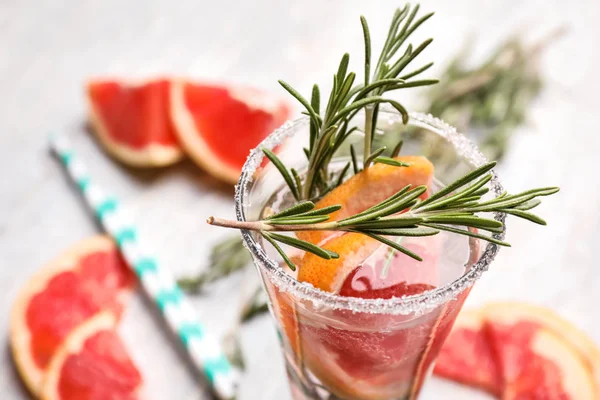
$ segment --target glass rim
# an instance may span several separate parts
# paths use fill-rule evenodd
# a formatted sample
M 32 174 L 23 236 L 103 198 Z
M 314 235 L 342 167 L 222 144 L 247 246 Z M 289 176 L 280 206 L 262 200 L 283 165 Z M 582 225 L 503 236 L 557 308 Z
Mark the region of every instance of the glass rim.
M 255 265 L 259 261 L 259 268 L 265 268 L 269 272 L 268 276 L 281 291 L 287 292 L 296 298 L 311 301 L 317 305 L 327 306 L 336 309 L 367 313 L 384 314 L 400 314 L 405 315 L 424 312 L 438 307 L 453 299 L 473 284 L 489 267 L 499 250 L 499 245 L 487 241 L 485 249 L 478 259 L 468 271 L 452 282 L 429 291 L 414 295 L 384 299 L 366 299 L 340 296 L 336 294 L 323 291 L 309 284 L 299 281 L 284 271 L 280 264 L 268 256 L 262 247 L 253 237 L 250 231 L 241 230 L 244 246 L 252 253 Z M 249 186 L 253 180 L 254 174 L 264 157 L 261 148 L 272 149 L 293 134 L 295 126 L 308 123 L 308 116 L 304 116 L 288 121 L 262 141 L 250 154 L 244 166 L 235 191 L 235 207 L 237 221 L 245 221 L 244 208 L 249 192 Z M 430 114 L 410 112 L 409 124 L 431 129 L 450 143 L 460 157 L 472 167 L 476 168 L 488 162 L 486 158 L 472 141 L 460 133 L 452 126 Z M 489 183 L 492 192 L 498 197 L 504 190 L 495 171 L 491 170 L 492 178 Z M 391 122 L 401 122 L 401 115 L 392 107 L 382 107 L 380 113 L 390 114 Z M 507 214 L 495 211 L 493 218 L 503 223 Z M 493 239 L 504 240 L 506 229 L 505 225 L 502 232 L 492 234 Z

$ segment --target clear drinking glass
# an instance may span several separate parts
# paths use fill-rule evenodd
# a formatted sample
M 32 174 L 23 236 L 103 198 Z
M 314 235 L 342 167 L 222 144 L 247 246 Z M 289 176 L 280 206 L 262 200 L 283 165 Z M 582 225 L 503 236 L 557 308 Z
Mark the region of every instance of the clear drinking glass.
M 473 284 L 489 266 L 498 251 L 498 245 L 448 233 L 435 243 L 437 256 L 420 269 L 419 275 L 435 276 L 434 289 L 415 295 L 386 299 L 365 299 L 341 296 L 319 290 L 310 285 L 298 281 L 272 248 L 255 232 L 243 231 L 242 235 L 269 295 L 270 307 L 279 332 L 293 399 L 315 399 L 380 400 L 417 398 L 424 380 L 431 373 L 434 362 Z M 435 184 L 439 187 L 488 162 L 475 145 L 446 123 L 429 115 L 410 113 L 409 125 L 403 125 L 399 114 L 383 107 L 379 114 L 377 129 L 379 139 L 401 136 L 404 140 L 402 154 L 427 155 L 435 165 Z M 266 205 L 272 205 L 274 193 L 280 192 L 285 185 L 281 175 L 262 153 L 261 148 L 274 149 L 286 165 L 300 171 L 307 165 L 303 149 L 309 142 L 309 118 L 303 117 L 286 124 L 268 137 L 248 158 L 236 190 L 236 218 L 241 221 L 259 219 Z M 498 196 L 503 190 L 495 174 L 489 184 L 489 197 Z M 352 122 L 361 127 L 364 123 L 364 115 L 359 113 Z M 493 218 L 503 222 L 505 215 L 498 212 Z M 493 236 L 502 241 L 504 233 Z

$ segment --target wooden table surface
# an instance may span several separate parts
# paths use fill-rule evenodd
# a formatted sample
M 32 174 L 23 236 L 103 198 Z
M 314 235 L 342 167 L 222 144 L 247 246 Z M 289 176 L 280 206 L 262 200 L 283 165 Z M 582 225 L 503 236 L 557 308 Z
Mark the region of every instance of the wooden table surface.
M 204 220 L 210 214 L 233 216 L 232 191 L 220 188 L 189 162 L 155 172 L 137 172 L 125 169 L 108 158 L 85 131 L 85 103 L 81 86 L 88 77 L 109 75 L 136 78 L 165 74 L 246 83 L 282 93 L 275 80 L 283 77 L 306 94 L 315 80 L 326 86 L 344 50 L 353 53 L 355 69 L 361 68 L 362 50 L 359 14 L 368 16 L 374 39 L 383 37 L 395 2 L 337 1 L 192 1 L 44 0 L 34 1 L 1 0 L 0 7 L 0 255 L 2 262 L 0 285 L 0 339 L 7 344 L 9 311 L 12 300 L 31 274 L 63 248 L 98 231 L 56 161 L 48 155 L 46 139 L 51 131 L 67 132 L 99 181 L 114 190 L 134 211 L 144 239 L 157 249 L 159 257 L 175 274 L 194 273 L 206 267 L 208 249 L 224 232 L 206 227 Z M 475 39 L 477 55 L 486 54 L 498 40 L 515 31 L 534 39 L 562 24 L 570 31 L 544 54 L 541 65 L 549 84 L 531 110 L 529 125 L 520 130 L 500 171 L 507 188 L 515 191 L 531 185 L 560 185 L 563 191 L 540 207 L 550 226 L 545 228 L 509 220 L 507 237 L 515 246 L 503 252 L 474 289 L 468 303 L 475 306 L 491 299 L 520 299 L 546 305 L 563 314 L 600 342 L 600 324 L 598 317 L 600 274 L 595 253 L 600 242 L 600 186 L 594 176 L 600 152 L 599 126 L 600 57 L 597 45 L 600 38 L 600 5 L 596 0 L 579 1 L 577 6 L 560 1 L 509 0 L 494 2 L 460 0 L 451 2 L 427 1 L 422 8 L 438 12 L 433 20 L 420 29 L 419 37 L 436 37 L 423 57 L 437 61 L 435 73 L 470 36 Z M 134 299 L 119 329 L 146 378 L 148 399 L 206 399 L 198 380 L 176 352 L 151 307 L 140 298 Z M 243 348 L 249 366 L 241 387 L 240 399 L 288 399 L 289 394 L 271 319 L 263 316 L 244 327 Z M 248 272 L 213 286 L 207 296 L 194 300 L 199 313 L 218 335 L 226 333 L 232 326 L 243 292 L 255 274 Z M 17 379 L 6 344 L 0 364 L 0 392 L 3 399 L 28 398 Z M 486 398 L 480 394 L 434 379 L 426 386 L 422 399 Z M 400 97 L 417 108 L 418 91 Z

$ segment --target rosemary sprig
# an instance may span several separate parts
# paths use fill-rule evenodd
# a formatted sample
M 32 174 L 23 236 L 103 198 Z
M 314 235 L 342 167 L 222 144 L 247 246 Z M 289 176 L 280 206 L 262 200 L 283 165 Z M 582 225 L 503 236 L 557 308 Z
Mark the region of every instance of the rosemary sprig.
M 486 58 L 479 64 L 469 64 L 470 47 L 466 47 L 456 55 L 441 74 L 440 83 L 423 93 L 420 108 L 452 125 L 475 141 L 480 149 L 489 159 L 502 161 L 509 148 L 512 135 L 527 122 L 527 111 L 543 89 L 543 80 L 538 67 L 540 56 L 545 48 L 564 33 L 565 28 L 558 28 L 536 43 L 529 45 L 517 36 L 507 38 Z M 409 139 L 418 132 L 419 140 L 423 142 L 422 153 L 434 163 L 437 171 L 451 170 L 456 163 L 456 155 L 445 150 L 441 137 L 413 127 L 399 127 L 374 136 L 373 146 L 384 146 L 391 147 L 401 138 Z M 348 155 L 348 146 L 344 146 L 343 152 Z M 355 137 L 353 142 L 360 139 Z
M 210 258 L 210 268 L 206 271 L 196 276 L 190 277 L 185 277 L 178 280 L 179 286 L 187 292 L 194 294 L 200 293 L 206 285 L 242 269 L 250 263 L 251 257 L 247 250 L 245 249 L 239 236 L 237 235 L 226 239 L 214 246 L 211 251 Z
M 494 238 L 490 234 L 499 233 L 504 229 L 503 224 L 495 219 L 485 218 L 477 214 L 484 212 L 504 212 L 542 225 L 546 224 L 544 220 L 529 211 L 540 204 L 539 197 L 551 195 L 559 191 L 557 187 L 540 188 L 529 190 L 516 194 L 505 193 L 491 200 L 482 200 L 482 196 L 488 191 L 484 186 L 492 179 L 491 170 L 497 163 L 491 162 L 465 175 L 425 200 L 421 201 L 420 196 L 427 190 L 426 186 L 412 187 L 408 185 L 384 201 L 364 211 L 340 220 L 329 221 L 329 215 L 341 207 L 335 206 L 320 210 L 314 210 L 315 204 L 310 201 L 304 201 L 260 221 L 233 221 L 210 217 L 207 222 L 213 225 L 230 228 L 257 231 L 274 246 L 291 269 L 295 271 L 295 265 L 278 243 L 284 244 L 316 255 L 325 259 L 337 258 L 339 255 L 312 243 L 275 232 L 288 232 L 317 230 L 354 232 L 364 234 L 420 261 L 420 257 L 387 236 L 425 236 L 438 234 L 442 230 L 458 234 L 474 237 L 504 246 L 511 246 L 507 243 Z M 477 233 L 467 228 L 475 228 L 488 234 Z
M 398 163 L 393 163 L 389 157 L 377 157 L 382 153 L 370 152 L 380 103 L 388 103 L 402 115 L 404 124 L 408 121 L 408 113 L 401 103 L 381 96 L 388 91 L 436 84 L 438 80 L 410 80 L 432 66 L 432 62 L 411 72 L 403 74 L 405 68 L 431 43 L 432 39 L 426 40 L 415 48 L 410 43 L 400 57 L 396 56 L 411 34 L 423 23 L 433 15 L 433 12 L 416 20 L 420 5 L 413 7 L 407 5 L 394 13 L 386 40 L 371 76 L 371 58 L 372 54 L 370 32 L 366 19 L 361 16 L 361 24 L 363 32 L 365 52 L 364 69 L 364 82 L 355 85 L 356 73 L 348 71 L 350 57 L 347 53 L 343 55 L 336 73 L 333 77 L 333 84 L 324 113 L 321 115 L 321 94 L 318 86 L 314 84 L 310 102 L 306 99 L 289 84 L 280 80 L 280 84 L 304 106 L 306 115 L 310 118 L 310 134 L 309 147 L 305 150 L 308 160 L 308 167 L 304 182 L 296 178 L 296 174 L 285 167 L 275 154 L 265 149 L 265 154 L 281 173 L 295 198 L 299 200 L 315 199 L 331 188 L 329 165 L 335 153 L 353 130 L 348 128 L 348 123 L 361 109 L 365 108 L 365 143 L 362 168 L 368 168 L 372 162 L 382 162 L 398 166 L 404 166 Z M 355 156 L 352 161 L 355 174 L 361 170 Z
M 512 134 L 527 121 L 527 111 L 544 86 L 539 70 L 540 55 L 547 46 L 564 33 L 564 29 L 560 27 L 535 44 L 529 46 L 517 37 L 510 37 L 499 45 L 488 58 L 478 65 L 471 66 L 467 64 L 469 52 L 467 47 L 452 60 L 442 75 L 441 83 L 424 94 L 427 104 L 427 111 L 453 125 L 460 131 L 470 134 L 485 155 L 491 159 L 502 160 L 508 148 Z M 432 138 L 429 148 L 434 150 L 436 138 Z M 442 155 L 434 153 L 431 158 Z
M 442 83 L 434 86 L 424 94 L 424 109 L 455 126 L 463 133 L 472 135 L 484 153 L 491 159 L 501 160 L 508 148 L 508 140 L 514 130 L 525 121 L 527 109 L 542 87 L 542 82 L 537 66 L 540 53 L 562 31 L 558 30 L 537 44 L 527 47 L 516 37 L 504 41 L 490 56 L 478 65 L 468 66 L 465 62 L 469 55 L 467 50 L 458 53 L 442 74 Z M 260 287 L 245 304 L 241 313 L 242 322 L 268 310 L 264 293 Z M 371 146 L 393 148 L 389 158 L 395 158 L 400 152 L 403 143 L 393 131 L 384 135 L 375 135 Z M 501 211 L 540 223 L 544 222 L 527 211 L 539 205 L 539 200 L 535 199 Z M 371 58 L 370 35 L 366 20 L 361 18 L 365 40 L 365 56 L 364 87 L 371 82 Z M 361 170 L 356 152 L 352 147 L 354 158 L 336 176 L 330 187 L 334 188 L 342 184 L 351 164 L 355 174 Z M 471 236 L 472 232 L 461 228 L 431 223 L 422 223 L 426 227 Z M 320 94 L 318 86 L 314 86 L 310 104 L 314 110 L 320 110 Z M 399 78 L 408 80 L 430 68 L 434 64 L 430 63 Z M 384 278 L 391 264 L 391 260 L 398 251 L 390 247 L 382 274 Z M 302 181 L 294 169 L 289 169 L 299 193 L 303 192 Z M 239 251 L 246 254 L 239 237 L 237 249 L 222 256 L 236 259 Z M 311 147 L 317 134 L 316 128 L 311 124 Z M 341 155 L 340 146 L 343 141 L 341 137 L 336 144 L 336 156 Z M 358 127 L 349 129 L 345 126 L 346 138 Z M 474 199 L 467 194 L 462 200 L 466 204 Z M 484 195 L 488 189 L 482 187 L 475 195 Z M 439 157 L 432 153 L 427 156 L 438 163 Z M 429 143 L 425 150 L 435 150 L 436 146 Z M 402 237 L 394 239 L 401 244 Z M 347 145 L 341 150 L 348 151 Z

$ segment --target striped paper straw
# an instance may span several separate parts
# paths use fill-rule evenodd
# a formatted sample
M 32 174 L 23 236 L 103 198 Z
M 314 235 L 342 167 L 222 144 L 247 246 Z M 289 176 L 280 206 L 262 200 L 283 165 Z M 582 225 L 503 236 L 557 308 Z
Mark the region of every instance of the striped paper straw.
M 194 311 L 168 270 L 161 268 L 156 258 L 141 245 L 137 229 L 119 200 L 115 197 L 107 194 L 101 187 L 94 183 L 85 166 L 76 156 L 66 135 L 51 136 L 51 146 L 90 206 L 106 231 L 115 239 L 126 261 L 135 272 L 144 288 L 156 304 L 170 327 L 181 340 L 196 366 L 204 372 L 216 396 L 222 400 L 235 398 L 239 372 L 231 366 L 215 337 L 211 336 L 205 327 L 197 318 Z

